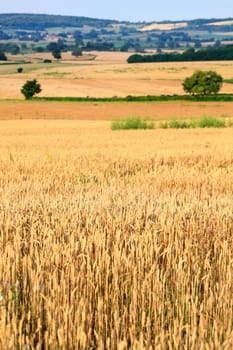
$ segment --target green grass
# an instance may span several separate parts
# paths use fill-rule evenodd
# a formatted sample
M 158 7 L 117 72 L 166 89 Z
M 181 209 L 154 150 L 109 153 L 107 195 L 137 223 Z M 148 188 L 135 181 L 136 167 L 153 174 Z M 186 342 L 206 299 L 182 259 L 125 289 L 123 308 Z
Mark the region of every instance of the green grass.
M 175 120 L 168 121 L 160 123 L 160 128 L 167 129 L 167 128 L 184 129 L 189 128 L 191 127 L 191 123 L 184 121 L 182 121 L 174 119 Z
M 202 128 L 208 128 L 212 127 L 217 128 L 222 128 L 227 126 L 225 120 L 223 120 L 215 118 L 208 117 L 204 117 L 197 121 L 197 127 Z
M 50 70 L 58 67 L 60 68 L 61 67 L 65 68 L 66 67 L 76 66 L 79 64 L 74 64 L 62 63 L 58 61 L 53 61 L 50 63 L 44 63 L 41 61 L 33 63 L 29 62 L 22 62 L 18 61 L 20 62 L 13 62 L 5 64 L 6 63 L 0 63 L 0 75 L 15 74 L 17 73 L 17 69 L 18 67 L 22 67 L 23 69 L 23 73 L 28 73 L 36 71 L 42 69 L 46 69 L 49 71 L 42 74 L 44 75 L 48 75 L 62 77 L 67 74 L 72 74 L 70 73 L 62 72 L 62 73 L 50 71 Z
M 56 64 L 51 63 L 53 64 L 37 63 L 24 63 L 17 62 L 6 65 L 0 65 L 0 75 L 16 74 L 17 72 L 17 68 L 22 67 L 23 69 L 23 73 L 28 73 L 39 70 L 40 69 L 49 68 L 53 68 L 59 66 Z
M 115 120 L 113 121 L 111 126 L 112 130 L 120 130 L 139 129 L 153 129 L 154 127 L 154 123 L 151 121 L 147 121 L 142 119 L 138 117 L 133 117 L 129 118 L 120 120 Z
M 188 121 L 183 121 L 174 119 L 174 120 L 164 122 L 160 123 L 159 127 L 163 129 L 174 128 L 174 129 L 201 128 L 222 128 L 232 126 L 232 122 L 231 121 L 227 123 L 225 120 L 215 118 L 206 116 L 204 116 L 201 118 L 196 120 Z
M 31 64 L 31 61 L 21 60 L 17 60 L 13 62 L 6 61 L 2 62 L 0 62 L 0 66 L 7 66 L 21 64 Z
M 223 82 L 226 83 L 233 84 L 233 78 L 231 79 L 224 79 Z
M 56 72 L 47 72 L 43 73 L 44 76 L 48 76 L 60 78 L 63 78 L 64 76 L 72 74 L 72 72 L 60 72 L 54 71 Z

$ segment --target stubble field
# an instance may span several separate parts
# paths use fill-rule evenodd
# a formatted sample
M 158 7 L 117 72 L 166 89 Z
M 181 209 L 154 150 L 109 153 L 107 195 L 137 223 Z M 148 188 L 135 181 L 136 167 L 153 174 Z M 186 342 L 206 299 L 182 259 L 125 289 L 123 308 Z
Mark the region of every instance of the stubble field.
M 105 97 L 135 95 L 140 95 L 183 94 L 182 83 L 186 76 L 190 76 L 196 69 L 209 70 L 214 70 L 223 76 L 224 79 L 232 79 L 233 61 L 217 62 L 184 62 L 164 63 L 126 64 L 126 59 L 131 54 L 117 52 L 113 53 L 101 52 L 103 53 L 91 52 L 89 56 L 96 56 L 96 60 L 86 60 L 83 58 L 76 60 L 72 59 L 71 54 L 66 54 L 62 62 L 55 62 L 51 64 L 45 64 L 40 62 L 38 58 L 51 58 L 49 54 L 24 56 L 18 58 L 30 60 L 33 64 L 23 65 L 24 71 L 22 74 L 17 74 L 17 65 L 0 65 L 1 84 L 0 89 L 0 99 L 11 98 L 19 98 L 23 99 L 20 89 L 26 80 L 35 78 L 42 84 L 42 92 L 39 96 L 77 96 L 84 97 L 88 96 L 97 97 Z M 233 84 L 223 84 L 222 93 L 233 93 Z
M 175 117 L 184 119 L 206 115 L 232 117 L 232 103 L 75 103 L 7 101 L 6 98 L 18 98 L 20 87 L 26 79 L 37 78 L 42 84 L 43 94 L 57 96 L 85 94 L 85 83 L 90 95 L 101 97 L 108 91 L 110 95 L 153 94 L 153 85 L 161 88 L 160 81 L 172 93 L 169 87 L 174 83 L 176 94 L 183 77 L 191 72 L 196 64 L 183 69 L 178 65 L 162 65 L 128 66 L 115 57 L 101 55 L 96 62 L 76 67 L 65 61 L 47 70 L 37 63 L 22 74 L 15 74 L 10 66 L 1 67 L 0 108 L 0 295 L 0 350 L 55 349 L 82 350 L 143 350 L 220 349 L 229 350 L 233 349 L 233 195 L 233 145 L 232 128 L 221 129 L 112 131 L 110 122 L 113 118 L 137 115 L 157 120 L 169 119 Z M 224 78 L 231 78 L 232 62 L 217 63 L 219 73 L 225 72 Z M 112 91 L 102 84 L 112 84 Z M 139 78 L 148 75 L 151 80 Z M 232 89 L 228 83 L 223 89 Z

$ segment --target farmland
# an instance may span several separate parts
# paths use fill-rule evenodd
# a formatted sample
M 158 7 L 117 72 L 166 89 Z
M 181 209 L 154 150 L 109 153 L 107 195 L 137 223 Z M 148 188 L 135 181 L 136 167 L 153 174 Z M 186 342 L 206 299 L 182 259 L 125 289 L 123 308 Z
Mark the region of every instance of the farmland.
M 91 96 L 96 97 L 138 95 L 182 94 L 182 80 L 196 69 L 216 70 L 225 79 L 232 79 L 233 62 L 181 63 L 126 65 L 126 53 L 91 53 L 95 58 L 73 59 L 68 52 L 60 63 L 43 64 L 39 54 L 23 57 L 34 63 L 23 65 L 23 73 L 17 73 L 17 65 L 0 65 L 0 138 L 1 142 L 0 165 L 0 342 L 0 350 L 30 349 L 53 350 L 61 349 L 76 350 L 143 350 L 220 349 L 229 350 L 233 348 L 233 211 L 233 128 L 173 130 L 157 128 L 159 121 L 177 119 L 194 119 L 206 115 L 232 120 L 232 102 L 92 102 L 24 101 L 20 89 L 26 80 L 36 78 L 42 85 L 42 96 Z M 111 130 L 111 121 L 116 118 L 124 118 L 134 115 L 153 120 L 157 126 L 154 130 Z M 225 83 L 221 92 L 233 93 L 233 84 Z
M 0 89 L 0 99 L 9 98 L 24 98 L 20 93 L 20 88 L 27 79 L 38 79 L 42 86 L 42 92 L 39 96 L 84 96 L 105 97 L 135 95 L 140 95 L 183 94 L 182 83 L 185 77 L 191 75 L 195 69 L 209 70 L 212 69 L 222 75 L 224 79 L 232 79 L 233 61 L 219 62 L 163 63 L 139 64 L 129 65 L 125 62 L 130 53 L 99 53 L 93 52 L 92 54 L 97 56 L 95 60 L 71 60 L 69 53 L 64 57 L 64 61 L 60 63 L 56 62 L 52 64 L 43 64 L 38 60 L 41 55 L 27 56 L 31 59 L 37 59 L 33 64 L 24 64 L 24 74 L 17 74 L 17 65 L 0 65 L 1 84 Z M 233 93 L 233 84 L 224 84 L 222 91 L 224 93 Z
M 227 115 L 232 118 L 232 104 L 228 102 L 204 103 L 175 102 L 163 103 L 121 103 L 117 104 L 103 103 L 34 102 L 24 102 L 20 89 L 26 80 L 35 78 L 41 83 L 42 89 L 40 96 L 61 97 L 67 96 L 92 97 L 109 97 L 116 96 L 123 97 L 129 95 L 164 95 L 183 94 L 182 83 L 185 77 L 191 75 L 195 69 L 214 70 L 221 74 L 225 80 L 232 80 L 233 61 L 223 62 L 159 63 L 127 65 L 126 60 L 130 53 L 92 52 L 80 59 L 74 59 L 69 53 L 65 53 L 62 62 L 54 62 L 50 64 L 41 63 L 44 58 L 52 58 L 47 54 L 39 54 L 23 56 L 18 58 L 31 61 L 31 64 L 19 65 L 0 65 L 1 84 L 0 89 L 0 119 L 7 119 L 47 119 L 110 120 L 114 118 L 121 118 L 136 114 L 151 119 L 186 118 L 199 117 L 203 114 L 217 116 Z M 226 93 L 233 93 L 233 84 L 224 83 L 221 92 Z M 17 73 L 17 68 L 23 66 L 23 73 Z M 89 57 L 97 57 L 90 61 Z
M 231 349 L 233 345 L 232 328 L 233 311 L 232 240 L 233 142 L 231 129 L 215 130 L 157 130 L 112 132 L 107 121 L 77 121 L 19 120 L 15 121 L 1 121 L 1 157 L 0 161 L 1 181 L 1 216 L 0 313 L 1 349 L 156 349 Z
M 172 119 L 186 119 L 199 118 L 203 116 L 209 116 L 232 119 L 232 102 L 157 102 L 125 102 L 121 103 L 113 102 L 114 103 L 90 102 L 79 103 L 73 102 L 63 102 L 13 101 L 2 101 L 0 104 L 0 115 L 2 120 L 29 119 L 60 119 L 83 120 L 106 120 L 110 121 L 114 119 L 136 116 L 157 121 Z

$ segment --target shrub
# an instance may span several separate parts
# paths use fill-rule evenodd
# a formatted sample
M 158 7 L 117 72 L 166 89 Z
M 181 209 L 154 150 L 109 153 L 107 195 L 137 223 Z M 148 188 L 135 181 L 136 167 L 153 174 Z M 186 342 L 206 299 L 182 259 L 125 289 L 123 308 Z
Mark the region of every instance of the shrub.
M 138 117 L 133 117 L 129 118 L 121 120 L 114 120 L 112 123 L 112 130 L 118 130 L 137 129 L 153 129 L 154 127 L 154 123 L 151 121 L 149 122 Z
M 22 73 L 23 72 L 23 68 L 22 67 L 18 67 L 17 70 L 18 73 Z

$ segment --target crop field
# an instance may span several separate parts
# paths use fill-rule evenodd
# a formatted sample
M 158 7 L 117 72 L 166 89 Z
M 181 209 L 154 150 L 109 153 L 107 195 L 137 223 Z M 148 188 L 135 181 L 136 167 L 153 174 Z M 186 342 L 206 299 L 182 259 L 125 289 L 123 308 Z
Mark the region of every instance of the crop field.
M 35 78 L 41 83 L 42 91 L 41 96 L 84 96 L 103 97 L 138 95 L 182 94 L 182 81 L 196 69 L 215 70 L 225 79 L 232 80 L 233 62 L 158 63 L 133 65 L 126 64 L 127 53 L 101 53 L 93 52 L 79 59 L 73 59 L 68 52 L 61 62 L 42 63 L 40 54 L 20 58 L 34 62 L 22 65 L 23 73 L 17 73 L 18 64 L 0 65 L 0 282 L 0 350 L 121 350 L 231 350 L 233 346 L 233 135 L 232 128 L 214 129 L 158 129 L 159 122 L 174 119 L 190 120 L 205 116 L 216 117 L 232 122 L 232 102 L 72 102 L 24 101 L 20 89 L 26 80 Z M 111 130 L 111 120 L 137 116 L 156 122 L 154 130 Z M 233 83 L 224 83 L 222 92 L 233 93 Z
M 62 97 L 66 96 L 81 97 L 106 97 L 136 95 L 164 95 L 183 94 L 182 83 L 185 77 L 189 76 L 197 69 L 209 70 L 211 69 L 216 71 L 229 81 L 232 81 L 233 61 L 221 62 L 196 62 L 135 64 L 127 65 L 126 60 L 130 53 L 108 52 L 91 52 L 75 60 L 70 53 L 63 53 L 63 61 L 44 64 L 41 60 L 51 58 L 51 54 L 40 54 L 17 56 L 18 59 L 31 61 L 31 64 L 0 64 L 0 71 L 1 82 L 0 89 L 0 119 L 68 119 L 91 120 L 109 120 L 137 115 L 146 118 L 159 120 L 175 118 L 189 119 L 199 117 L 203 115 L 222 116 L 232 117 L 232 103 L 225 102 L 213 103 L 190 103 L 186 102 L 150 103 L 143 104 L 139 103 L 75 103 L 61 102 L 57 103 L 23 102 L 23 96 L 20 92 L 21 87 L 28 80 L 36 78 L 42 87 L 41 97 Z M 221 92 L 226 93 L 233 93 L 233 83 L 224 83 Z M 17 68 L 23 66 L 23 73 L 17 73 Z M 11 60 L 16 59 L 12 55 Z
M 0 350 L 31 349 L 136 349 L 233 349 L 233 196 L 233 147 L 232 128 L 220 129 L 111 131 L 109 121 L 77 121 L 19 120 L 15 121 L 1 121 L 0 134 L 1 143 L 0 164 L 0 220 L 1 224 L 0 247 Z
M 143 31 L 160 30 L 170 30 L 174 29 L 183 28 L 189 25 L 188 24 L 187 22 L 179 22 L 177 23 L 171 23 L 173 24 L 165 23 L 153 23 L 144 27 L 140 29 L 143 33 Z
M 233 61 L 217 62 L 198 62 L 154 63 L 138 64 L 130 65 L 125 62 L 130 53 L 111 53 L 103 52 L 101 53 L 93 52 L 88 55 L 96 56 L 95 60 L 72 59 L 71 54 L 65 54 L 63 62 L 55 62 L 51 64 L 40 63 L 39 58 L 51 58 L 50 54 L 23 56 L 22 58 L 32 61 L 34 58 L 33 64 L 23 64 L 24 72 L 20 74 L 17 73 L 17 68 L 21 65 L 0 65 L 1 86 L 0 87 L 0 99 L 12 98 L 23 99 L 20 89 L 26 80 L 35 78 L 41 83 L 42 89 L 40 96 L 82 96 L 105 97 L 135 95 L 140 95 L 183 94 L 182 83 L 185 78 L 193 73 L 196 69 L 207 70 L 214 70 L 223 76 L 224 79 L 232 79 L 233 65 Z M 233 84 L 224 83 L 221 93 L 233 93 Z

